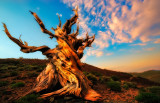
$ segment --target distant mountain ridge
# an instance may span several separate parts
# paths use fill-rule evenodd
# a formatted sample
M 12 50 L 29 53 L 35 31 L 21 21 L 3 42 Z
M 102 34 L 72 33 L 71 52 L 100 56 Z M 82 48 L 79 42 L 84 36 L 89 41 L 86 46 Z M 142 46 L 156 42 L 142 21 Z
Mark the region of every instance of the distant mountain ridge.
M 142 77 L 150 80 L 156 82 L 160 83 L 160 70 L 147 70 L 149 71 L 145 71 L 141 73 L 131 73 L 132 75 Z

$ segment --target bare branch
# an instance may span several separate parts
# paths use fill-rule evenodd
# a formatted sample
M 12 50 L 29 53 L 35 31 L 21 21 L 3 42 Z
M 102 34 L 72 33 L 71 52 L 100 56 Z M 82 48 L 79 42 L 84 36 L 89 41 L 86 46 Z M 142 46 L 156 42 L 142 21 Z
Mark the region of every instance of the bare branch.
M 79 26 L 77 22 L 77 28 L 77 29 L 75 33 L 70 34 L 72 25 L 74 25 L 77 21 L 78 15 L 78 8 L 77 8 L 72 10 L 75 12 L 75 15 L 70 19 L 66 21 L 61 30 L 61 22 L 59 14 L 58 16 L 59 20 L 59 24 L 56 29 L 52 28 L 55 32 L 55 34 L 54 34 L 46 29 L 45 26 L 41 20 L 37 15 L 37 14 L 31 11 L 30 11 L 39 25 L 43 33 L 49 34 L 51 38 L 56 37 L 58 45 L 53 49 L 48 48 L 50 47 L 44 46 L 37 47 L 35 46 L 28 46 L 28 43 L 24 41 L 24 43 L 21 39 L 21 34 L 19 38 L 19 39 L 12 37 L 8 30 L 6 25 L 4 23 L 3 25 L 5 30 L 4 30 L 7 36 L 20 47 L 22 52 L 27 53 L 39 51 L 41 51 L 43 55 L 46 55 L 50 62 L 37 78 L 36 81 L 37 82 L 32 90 L 24 94 L 26 95 L 30 93 L 37 92 L 39 92 L 45 89 L 50 90 L 52 90 L 52 88 L 55 88 L 55 91 L 42 95 L 40 96 L 43 98 L 56 95 L 66 95 L 71 94 L 80 97 L 87 100 L 96 101 L 100 99 L 101 97 L 102 96 L 92 89 L 91 89 L 89 80 L 85 76 L 81 70 L 83 69 L 83 65 L 80 60 L 83 56 L 84 49 L 87 47 L 90 47 L 93 42 L 95 38 L 95 35 L 91 37 L 88 35 L 88 31 L 86 34 L 86 38 L 77 39 L 77 35 L 79 34 Z M 56 89 L 57 85 L 62 87 L 62 89 L 57 88 Z
M 3 23 L 4 28 L 5 30 L 4 31 L 9 38 L 14 42 L 21 47 L 21 51 L 25 53 L 35 52 L 38 51 L 42 51 L 40 52 L 44 53 L 50 49 L 49 47 L 45 46 L 35 47 L 37 46 L 28 46 L 28 44 L 26 41 L 24 45 L 21 39 L 19 40 L 11 36 L 11 35 L 8 30 L 6 25 Z
M 28 44 L 25 40 L 24 43 L 27 47 L 28 45 Z
M 19 37 L 20 42 L 23 43 L 21 39 L 21 34 Z
M 79 23 L 77 21 L 77 29 L 75 33 L 74 34 L 74 30 L 72 34 L 69 35 L 75 37 L 79 34 Z
M 54 32 L 56 29 L 52 27 L 53 28 L 51 28 Z
M 32 12 L 31 13 L 35 18 L 35 19 L 39 25 L 41 29 L 42 32 L 48 34 L 49 34 L 51 39 L 54 37 L 56 37 L 53 33 L 46 29 L 45 26 L 41 20 L 37 15 L 37 14 L 31 11 L 28 12 Z
M 79 33 L 79 22 L 77 22 L 77 29 L 75 34 L 75 38 Z
M 59 27 L 61 27 L 61 22 L 59 14 L 58 13 L 59 23 Z
M 66 31 L 68 35 L 69 33 L 70 35 L 72 25 L 76 23 L 78 18 L 78 8 L 72 10 L 76 13 L 75 14 L 71 19 L 67 20 L 65 24 L 63 25 L 62 30 L 62 31 Z
M 90 38 L 87 31 L 86 35 L 86 39 L 82 42 L 84 43 L 81 47 L 80 45 L 77 51 L 78 57 L 81 59 L 83 56 L 83 52 L 86 47 L 91 47 L 91 45 L 95 39 L 95 35 L 94 35 L 91 37 Z M 89 40 L 90 39 L 92 40 Z
M 95 39 L 95 34 L 91 37 L 92 39 L 93 40 L 88 40 L 87 45 L 86 43 L 86 47 L 91 47 L 91 45 Z

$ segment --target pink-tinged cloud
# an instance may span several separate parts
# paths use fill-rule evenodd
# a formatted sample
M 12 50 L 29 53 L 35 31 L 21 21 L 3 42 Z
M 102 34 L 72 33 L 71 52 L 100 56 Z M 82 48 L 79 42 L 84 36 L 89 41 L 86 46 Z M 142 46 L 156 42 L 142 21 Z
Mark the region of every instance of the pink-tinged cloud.
M 158 35 L 160 35 L 160 29 L 158 26 L 153 29 L 151 29 L 154 25 L 159 24 L 160 24 L 160 14 L 157 12 L 160 12 L 160 9 L 158 4 L 160 4 L 160 1 L 158 0 L 148 0 L 150 1 L 144 0 L 143 2 L 138 0 L 133 0 L 135 1 L 131 1 L 132 7 L 130 11 L 126 5 L 117 7 L 118 10 L 116 10 L 111 13 L 112 15 L 111 20 L 109 20 L 108 24 L 110 28 L 115 34 L 115 39 L 117 40 L 121 40 L 122 42 L 133 41 L 139 38 L 142 42 L 147 42 L 151 40 L 150 37 Z M 120 9 L 122 9 L 122 15 L 120 16 L 117 15 Z M 129 34 L 131 37 L 130 39 L 128 36 Z M 124 38 L 119 38 L 121 36 Z
M 98 49 L 94 50 L 95 49 L 88 49 L 87 52 L 88 57 L 89 56 L 93 55 L 97 57 L 99 57 L 103 55 L 103 51 Z
M 160 37 L 158 40 L 157 38 L 154 42 L 155 44 L 160 43 Z
M 154 25 L 159 25 L 160 23 L 160 10 L 159 3 L 160 5 L 160 0 L 143 0 L 145 1 L 137 0 L 126 0 L 126 4 L 131 4 L 131 9 L 130 9 L 125 5 L 121 5 L 120 3 L 116 3 L 115 0 L 102 0 L 98 1 L 88 0 L 63 0 L 63 2 L 73 7 L 79 5 L 80 11 L 81 9 L 80 15 L 82 15 L 80 20 L 82 28 L 85 28 L 85 30 L 89 29 L 90 30 L 91 29 L 85 25 L 88 23 L 90 23 L 93 25 L 101 27 L 110 27 L 107 29 L 111 31 L 115 34 L 114 35 L 111 39 L 113 44 L 117 42 L 118 43 L 130 43 L 134 41 L 135 40 L 139 39 L 143 42 L 147 42 L 153 40 L 149 38 L 155 36 L 160 35 L 160 27 Z M 95 19 L 91 20 L 89 19 L 92 19 L 90 17 L 86 17 L 90 20 L 87 20 L 85 18 L 83 14 L 82 10 L 88 12 L 88 15 L 92 15 Z M 154 29 L 151 27 L 155 26 Z M 120 10 L 122 14 L 119 13 Z M 111 18 L 109 17 L 111 14 Z
M 106 57 L 107 56 L 113 55 L 113 53 L 106 53 Z
M 150 47 L 152 48 L 144 48 L 144 50 L 148 51 L 152 51 L 156 49 L 155 47 Z
M 132 43 L 137 40 L 139 40 L 143 43 L 134 44 L 132 45 L 137 45 L 144 46 L 148 43 L 145 42 L 153 41 L 155 37 L 160 35 L 160 27 L 155 25 L 160 25 L 160 8 L 159 3 L 160 5 L 160 0 L 143 0 L 145 1 L 139 0 L 126 0 L 125 6 L 121 4 L 121 0 L 120 0 L 118 4 L 115 0 L 62 0 L 63 2 L 64 3 L 73 8 L 77 6 L 79 7 L 79 21 L 80 27 L 83 29 L 82 34 L 86 31 L 88 31 L 90 35 L 92 33 L 91 28 L 93 26 L 100 28 L 104 28 L 107 30 L 99 30 L 96 36 L 96 38 L 93 45 L 97 48 L 98 48 L 98 52 L 92 51 L 92 54 L 90 50 L 90 54 L 98 56 L 104 55 L 103 50 L 111 45 L 113 45 L 116 43 Z M 132 8 L 127 7 L 128 3 L 131 7 Z M 155 41 L 154 43 L 159 43 L 159 41 Z
M 108 40 L 112 39 L 111 38 L 111 34 L 108 30 L 107 32 L 98 31 L 98 34 L 94 42 L 95 45 L 101 49 L 105 48 L 109 46 Z
M 84 61 L 88 58 L 86 57 L 93 56 L 100 57 L 104 54 L 102 50 L 101 49 L 97 49 L 89 48 L 90 49 L 86 50 L 87 52 L 83 57 L 81 60 L 82 62 L 86 62 Z

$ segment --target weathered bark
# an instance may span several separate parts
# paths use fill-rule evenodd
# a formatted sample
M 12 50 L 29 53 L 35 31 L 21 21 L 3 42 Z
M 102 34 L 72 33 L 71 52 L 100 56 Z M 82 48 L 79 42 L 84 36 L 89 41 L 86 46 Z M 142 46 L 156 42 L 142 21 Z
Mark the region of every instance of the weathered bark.
M 37 51 L 41 51 L 44 56 L 45 54 L 50 61 L 47 65 L 47 66 L 40 74 L 37 78 L 36 81 L 34 88 L 27 93 L 24 95 L 26 95 L 33 92 L 39 92 L 43 90 L 48 89 L 50 90 L 54 88 L 55 91 L 51 91 L 50 93 L 44 94 L 41 95 L 41 98 L 44 98 L 52 96 L 56 96 L 72 94 L 83 98 L 87 100 L 96 101 L 100 99 L 101 97 L 102 96 L 95 91 L 89 86 L 90 82 L 81 70 L 83 68 L 82 64 L 80 60 L 81 59 L 83 55 L 83 51 L 86 47 L 90 47 L 95 38 L 95 34 L 93 37 L 89 37 L 87 32 L 85 39 L 77 39 L 76 37 L 79 33 L 79 27 L 77 24 L 77 31 L 74 33 L 70 34 L 72 25 L 76 23 L 78 18 L 78 8 L 73 10 L 75 14 L 71 19 L 67 20 L 65 24 L 63 25 L 61 30 L 61 23 L 59 15 L 58 17 L 60 22 L 56 29 L 52 28 L 54 30 L 55 34 L 46 29 L 43 23 L 36 13 L 30 11 L 39 25 L 42 31 L 43 32 L 49 35 L 52 40 L 53 36 L 57 40 L 58 44 L 53 50 L 46 46 L 34 47 L 36 46 L 28 46 L 27 42 L 23 43 L 21 39 L 17 39 L 11 36 L 5 24 L 3 24 L 5 29 L 5 32 L 10 39 L 14 42 L 21 47 L 21 51 L 25 53 L 35 52 Z M 56 89 L 55 87 L 59 82 L 62 88 L 57 90 Z

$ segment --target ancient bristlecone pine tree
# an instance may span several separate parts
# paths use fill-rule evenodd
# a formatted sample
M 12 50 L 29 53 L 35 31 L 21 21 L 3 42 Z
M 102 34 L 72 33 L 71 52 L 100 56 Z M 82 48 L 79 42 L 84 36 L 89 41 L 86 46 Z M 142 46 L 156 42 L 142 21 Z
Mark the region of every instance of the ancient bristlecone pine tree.
M 54 96 L 66 95 L 70 94 L 83 98 L 87 100 L 96 101 L 100 99 L 101 95 L 99 94 L 94 90 L 90 87 L 90 82 L 81 70 L 83 68 L 82 64 L 80 60 L 82 58 L 84 49 L 87 47 L 90 47 L 95 38 L 95 35 L 91 37 L 88 36 L 88 32 L 85 39 L 78 39 L 77 36 L 79 33 L 79 27 L 77 22 L 78 16 L 78 8 L 77 8 L 72 10 L 76 13 L 75 14 L 71 19 L 67 20 L 65 24 L 61 27 L 61 23 L 60 18 L 58 15 L 59 20 L 59 24 L 56 29 L 52 28 L 53 31 L 54 29 L 55 34 L 54 34 L 50 31 L 46 29 L 43 23 L 36 13 L 30 11 L 39 25 L 41 29 L 42 32 L 47 34 L 49 35 L 51 39 L 55 37 L 59 45 L 55 47 L 57 48 L 51 49 L 46 46 L 42 46 L 38 47 L 34 46 L 28 46 L 27 42 L 23 43 L 21 39 L 19 37 L 19 40 L 11 36 L 11 35 L 8 30 L 6 25 L 4 23 L 3 25 L 5 29 L 5 32 L 9 38 L 19 46 L 20 46 L 22 52 L 27 53 L 39 51 L 41 51 L 43 55 L 46 55 L 50 62 L 48 63 L 46 68 L 39 75 L 36 80 L 36 83 L 32 90 L 31 90 L 24 95 L 26 95 L 30 93 L 37 92 L 39 92 L 43 90 L 53 90 L 55 91 L 50 91 L 50 93 L 42 94 L 40 98 L 44 98 Z M 76 32 L 71 33 L 71 28 L 76 22 L 77 24 L 77 28 Z M 60 89 L 56 89 L 57 85 L 61 85 L 57 87 L 61 87 Z

